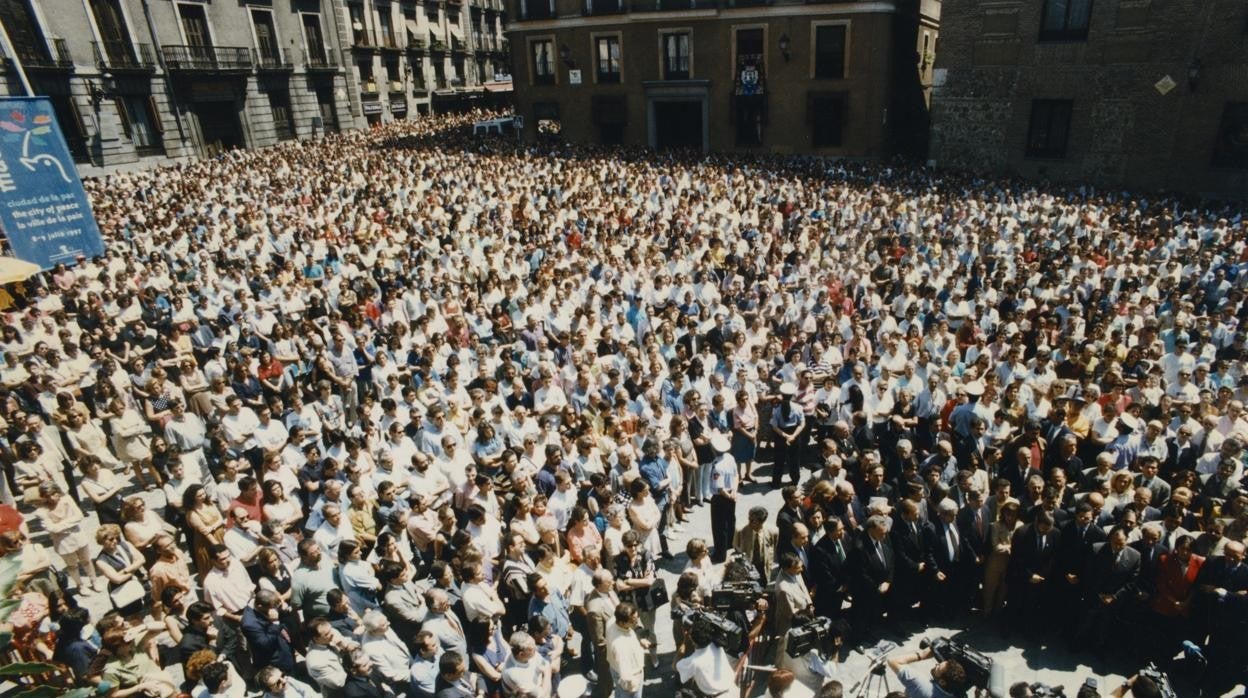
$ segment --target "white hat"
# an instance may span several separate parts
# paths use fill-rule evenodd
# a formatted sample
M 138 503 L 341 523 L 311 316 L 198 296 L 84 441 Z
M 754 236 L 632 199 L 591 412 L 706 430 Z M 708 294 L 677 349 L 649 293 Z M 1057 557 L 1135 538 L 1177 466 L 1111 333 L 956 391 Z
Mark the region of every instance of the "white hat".
M 964 389 L 967 395 L 977 397 L 983 395 L 985 390 L 983 383 L 977 380 L 973 380 L 964 385 Z
M 797 388 L 796 385 L 790 382 L 783 382 L 780 387 L 780 394 L 786 396 L 795 396 L 797 392 Z
M 710 445 L 718 452 L 723 453 L 729 451 L 731 448 L 731 442 L 727 434 L 720 432 L 712 432 L 709 438 Z

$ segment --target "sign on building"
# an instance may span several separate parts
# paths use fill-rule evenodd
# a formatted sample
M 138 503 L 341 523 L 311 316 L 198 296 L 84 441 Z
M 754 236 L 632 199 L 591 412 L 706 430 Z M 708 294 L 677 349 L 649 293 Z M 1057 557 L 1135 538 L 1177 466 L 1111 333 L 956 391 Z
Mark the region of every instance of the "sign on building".
M 8 239 L 14 256 L 49 269 L 60 263 L 72 264 L 77 256 L 93 257 L 103 254 L 104 245 L 84 189 L 48 98 L 0 98 L 0 229 Z

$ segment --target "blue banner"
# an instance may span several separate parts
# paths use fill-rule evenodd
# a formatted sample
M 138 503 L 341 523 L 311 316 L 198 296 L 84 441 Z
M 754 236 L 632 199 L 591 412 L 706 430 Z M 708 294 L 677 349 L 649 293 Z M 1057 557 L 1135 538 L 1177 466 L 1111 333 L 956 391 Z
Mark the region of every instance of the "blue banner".
M 73 264 L 77 256 L 94 257 L 103 253 L 104 245 L 85 192 L 48 98 L 30 98 L 0 98 L 0 230 L 7 238 L 14 256 L 49 269 L 60 263 Z

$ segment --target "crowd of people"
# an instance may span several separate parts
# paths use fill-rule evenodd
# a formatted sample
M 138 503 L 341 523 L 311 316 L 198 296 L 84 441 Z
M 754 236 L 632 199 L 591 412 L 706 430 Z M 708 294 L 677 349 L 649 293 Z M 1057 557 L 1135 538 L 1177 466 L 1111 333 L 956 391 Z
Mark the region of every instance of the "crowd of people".
M 1248 492 L 1245 488 L 1248 226 L 1237 210 L 891 165 L 794 158 L 649 153 L 475 139 L 472 114 L 432 118 L 86 181 L 108 252 L 46 273 L 8 313 L 1 331 L 0 563 L 18 565 L 10 656 L 58 664 L 47 680 L 93 686 L 112 696 L 365 696 L 549 698 L 568 674 L 584 675 L 594 696 L 638 697 L 660 663 L 656 623 L 676 622 L 675 678 L 700 697 L 735 694 L 744 663 L 774 665 L 773 694 L 792 684 L 839 696 L 834 651 L 790 657 L 788 631 L 818 617 L 835 618 L 854 644 L 896 632 L 897 624 L 985 620 L 1021 642 L 1058 637 L 1091 657 L 1120 648 L 1164 661 L 1188 639 L 1207 654 L 1209 691 L 1238 682 L 1248 658 Z M 741 646 L 723 647 L 680 621 L 709 605 L 729 566 L 771 590 L 740 615 Z M 783 505 L 736 510 L 743 491 L 778 490 Z M 710 521 L 711 536 L 669 545 L 691 516 Z M 966 675 L 946 661 L 936 689 L 957 693 Z M 656 569 L 683 571 L 669 594 Z M 80 602 L 95 595 L 113 610 L 93 614 Z

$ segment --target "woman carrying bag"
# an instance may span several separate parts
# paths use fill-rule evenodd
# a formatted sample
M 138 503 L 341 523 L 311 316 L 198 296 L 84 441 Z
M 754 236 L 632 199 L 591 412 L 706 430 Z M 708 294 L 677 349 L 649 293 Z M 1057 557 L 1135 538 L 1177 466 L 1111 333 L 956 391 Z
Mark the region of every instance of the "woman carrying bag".
M 145 600 L 149 598 L 150 590 L 146 580 L 143 555 L 132 545 L 123 539 L 120 527 L 114 524 L 104 524 L 95 532 L 95 540 L 101 547 L 101 551 L 95 558 L 95 565 L 100 574 L 107 579 L 109 597 L 114 609 L 126 617 L 139 615 L 145 611 Z

